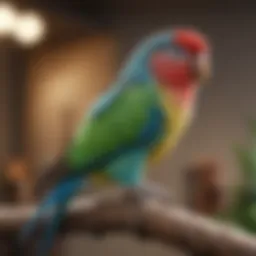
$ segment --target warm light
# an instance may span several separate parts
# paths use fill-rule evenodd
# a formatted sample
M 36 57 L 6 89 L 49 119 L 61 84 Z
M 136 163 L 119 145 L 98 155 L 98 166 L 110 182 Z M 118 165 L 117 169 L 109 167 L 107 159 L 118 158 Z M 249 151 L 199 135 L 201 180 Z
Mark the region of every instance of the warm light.
M 29 12 L 31 13 L 26 13 L 19 16 L 17 22 L 14 33 L 14 36 L 17 41 L 23 44 L 28 46 L 33 45 L 39 42 L 44 38 L 45 34 L 45 23 L 43 19 L 37 14 L 33 13 Z
M 14 7 L 10 4 L 4 3 L 0 3 L 0 36 L 4 36 L 8 35 L 13 32 L 14 26 L 15 26 L 16 16 L 16 12 Z

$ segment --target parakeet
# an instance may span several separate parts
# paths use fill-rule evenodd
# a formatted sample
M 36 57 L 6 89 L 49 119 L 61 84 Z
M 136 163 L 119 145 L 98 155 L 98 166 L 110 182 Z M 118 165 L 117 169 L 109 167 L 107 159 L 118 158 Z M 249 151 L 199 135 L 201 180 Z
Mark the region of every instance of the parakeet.
M 65 151 L 58 166 L 45 174 L 44 178 L 46 182 L 54 179 L 56 183 L 38 208 L 34 218 L 25 225 L 21 235 L 23 241 L 32 234 L 37 225 L 40 218 L 48 211 L 52 211 L 38 248 L 38 255 L 43 256 L 47 255 L 53 244 L 55 235 L 71 198 L 77 194 L 81 188 L 89 184 L 93 180 L 102 179 L 111 181 L 125 187 L 139 187 L 143 180 L 147 166 L 159 160 L 175 146 L 186 129 L 191 122 L 200 85 L 205 83 L 209 79 L 211 72 L 211 51 L 209 43 L 204 35 L 194 29 L 176 29 L 162 31 L 148 37 L 137 46 L 119 73 L 109 90 L 102 95 L 85 115 L 71 142 Z

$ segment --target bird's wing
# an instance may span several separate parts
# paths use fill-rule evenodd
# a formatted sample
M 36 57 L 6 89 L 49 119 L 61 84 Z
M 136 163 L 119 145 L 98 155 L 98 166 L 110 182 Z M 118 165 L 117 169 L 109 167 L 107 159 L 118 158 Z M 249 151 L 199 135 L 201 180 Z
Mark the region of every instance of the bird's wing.
M 110 107 L 113 102 L 115 102 L 115 101 L 125 88 L 124 86 L 113 85 L 113 87 L 103 94 L 99 99 L 91 108 L 88 114 L 86 115 L 91 116 L 95 117 L 94 118 L 99 115 L 100 115 Z
M 132 84 L 120 93 L 110 105 L 106 106 L 106 109 L 99 114 L 94 115 L 90 114 L 84 118 L 69 146 L 65 151 L 59 161 L 42 173 L 38 180 L 38 193 L 42 194 L 62 178 L 70 174 L 74 174 L 83 171 L 84 173 L 100 169 L 119 156 L 136 148 L 146 147 L 158 140 L 162 133 L 162 129 L 164 129 L 164 119 L 163 112 L 160 106 L 160 102 L 156 91 L 146 85 L 140 85 Z M 49 186 L 48 181 L 51 183 Z
M 76 170 L 90 171 L 94 169 L 102 168 L 110 161 L 126 151 L 132 150 L 137 147 L 146 147 L 160 136 L 162 132 L 164 116 L 155 90 L 143 85 L 132 85 L 124 90 L 107 108 L 101 115 L 92 115 L 85 119 L 82 123 L 70 146 L 66 152 L 66 160 L 71 169 Z

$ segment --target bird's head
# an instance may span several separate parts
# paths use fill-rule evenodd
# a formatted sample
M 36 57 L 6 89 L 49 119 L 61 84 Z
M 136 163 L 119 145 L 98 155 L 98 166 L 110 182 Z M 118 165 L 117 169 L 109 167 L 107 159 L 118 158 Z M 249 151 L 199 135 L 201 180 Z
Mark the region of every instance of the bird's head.
M 193 92 L 210 78 L 211 74 L 211 53 L 209 44 L 207 40 L 202 34 L 195 30 L 191 29 L 178 29 L 174 30 L 165 31 L 155 34 L 143 41 L 133 53 L 121 74 L 122 81 L 128 81 L 135 78 L 136 81 L 145 82 L 142 84 L 154 84 L 162 89 L 165 93 L 169 92 L 176 95 L 182 100 L 189 97 L 189 95 L 193 95 Z
M 166 33 L 160 34 L 158 40 L 159 44 L 149 53 L 147 62 L 150 73 L 153 78 L 160 87 L 168 91 L 175 92 L 182 97 L 186 97 L 207 81 L 211 75 L 211 54 L 209 44 L 206 38 L 200 33 L 194 30 L 188 29 L 178 29 L 169 34 Z

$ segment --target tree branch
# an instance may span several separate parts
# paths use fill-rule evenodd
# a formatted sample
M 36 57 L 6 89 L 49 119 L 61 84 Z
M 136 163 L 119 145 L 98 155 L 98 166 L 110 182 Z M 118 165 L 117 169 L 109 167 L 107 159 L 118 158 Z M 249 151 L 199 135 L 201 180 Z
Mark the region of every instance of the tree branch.
M 121 190 L 119 191 L 111 191 L 107 193 L 95 194 L 90 195 L 77 199 L 71 204 L 65 221 L 61 230 L 61 234 L 76 232 L 89 232 L 93 234 L 99 233 L 103 235 L 111 231 L 123 231 L 138 235 L 141 238 L 149 238 L 158 240 L 170 246 L 177 246 L 182 249 L 188 250 L 195 253 L 206 253 L 206 255 L 221 254 L 229 255 L 256 256 L 256 238 L 245 233 L 226 224 L 222 224 L 186 210 L 169 204 L 165 201 L 157 200 L 153 198 L 142 201 L 136 201 L 136 196 L 131 190 Z M 32 215 L 35 210 L 35 206 L 11 206 L 5 205 L 0 210 L 0 233 L 3 234 L 17 232 L 23 223 Z

